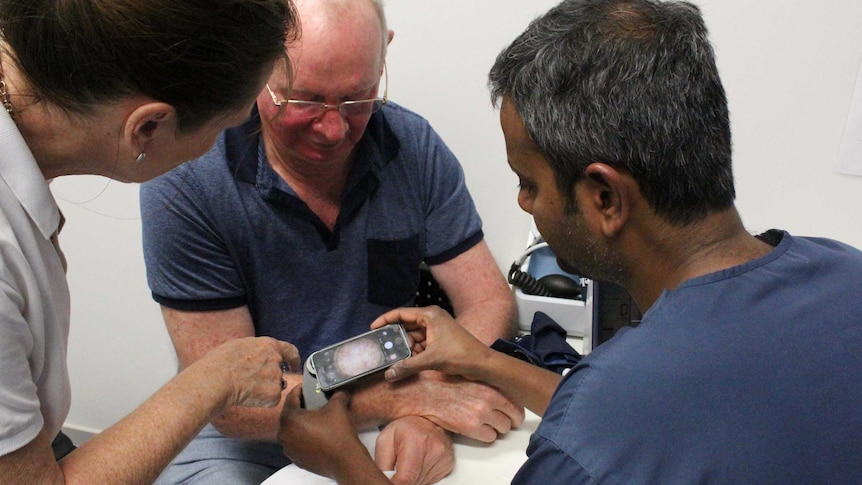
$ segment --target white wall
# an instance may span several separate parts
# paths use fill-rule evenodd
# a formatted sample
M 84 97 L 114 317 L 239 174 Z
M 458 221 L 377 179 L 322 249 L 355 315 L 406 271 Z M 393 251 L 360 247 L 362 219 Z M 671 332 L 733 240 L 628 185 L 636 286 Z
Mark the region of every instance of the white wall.
M 711 32 L 730 103 L 734 134 L 735 169 L 739 208 L 750 229 L 786 228 L 797 234 L 830 236 L 862 247 L 862 226 L 849 219 L 862 205 L 862 179 L 832 172 L 862 53 L 862 0 L 801 1 L 703 0 L 694 2 L 701 6 Z M 144 277 L 137 206 L 137 188 L 94 177 L 71 177 L 55 181 L 52 187 L 68 220 L 60 240 L 70 262 L 69 275 L 73 300 L 72 330 L 69 354 L 74 403 L 67 424 L 100 431 L 125 415 L 174 373 L 176 362 L 156 304 L 151 301 Z M 388 59 L 391 98 L 426 115 L 464 164 L 468 182 L 485 223 L 487 239 L 500 266 L 505 269 L 523 249 L 530 219 L 520 211 L 515 201 L 517 180 L 508 172 L 501 134 L 485 86 L 485 77 L 497 53 L 517 35 L 535 15 L 555 4 L 557 0 L 388 0 L 389 24 L 396 32 Z

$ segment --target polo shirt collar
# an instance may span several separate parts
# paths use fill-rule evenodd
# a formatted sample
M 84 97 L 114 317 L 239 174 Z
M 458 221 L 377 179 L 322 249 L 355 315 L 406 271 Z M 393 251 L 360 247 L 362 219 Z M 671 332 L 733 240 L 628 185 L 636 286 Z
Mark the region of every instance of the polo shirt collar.
M 46 239 L 56 232 L 60 224 L 61 217 L 58 206 L 51 193 L 47 182 L 29 148 L 18 130 L 17 126 L 5 110 L 0 109 L 0 138 L 5 146 L 0 151 L 0 176 L 19 201 L 21 205 Z

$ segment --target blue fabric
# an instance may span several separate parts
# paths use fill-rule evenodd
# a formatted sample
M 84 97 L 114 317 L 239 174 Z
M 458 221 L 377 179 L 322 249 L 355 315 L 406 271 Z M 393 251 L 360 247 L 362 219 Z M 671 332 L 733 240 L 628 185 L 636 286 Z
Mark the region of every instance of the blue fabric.
M 536 312 L 531 323 L 531 334 L 517 336 L 511 340 L 498 339 L 490 346 L 495 350 L 502 352 L 559 374 L 573 367 L 582 358 L 581 354 L 574 350 L 566 340 L 566 331 L 550 317 L 542 312 Z
M 248 441 L 224 438 L 212 425 L 208 425 L 201 432 L 158 478 L 153 485 L 193 484 L 208 485 L 218 485 L 259 484 L 290 462 L 279 446 L 259 441 Z
M 862 474 L 862 323 L 862 252 L 832 240 L 794 237 L 786 233 L 777 247 L 764 258 L 688 281 L 673 291 L 665 291 L 636 328 L 625 329 L 583 358 L 563 380 L 530 443 L 527 460 L 513 484 L 590 483 L 858 483 Z
M 274 337 L 297 345 L 303 361 L 315 350 L 368 330 L 370 323 L 383 312 L 399 306 L 411 306 L 417 290 L 420 262 L 436 265 L 456 257 L 482 240 L 481 221 L 465 185 L 461 165 L 425 119 L 391 102 L 372 117 L 358 146 L 335 228 L 331 232 L 266 162 L 260 137 L 260 120 L 256 113 L 248 123 L 225 132 L 206 155 L 140 187 L 144 249 L 148 280 L 154 299 L 164 306 L 189 311 L 204 311 L 249 306 L 257 335 Z M 212 428 L 200 436 L 174 461 L 160 483 L 182 483 L 194 475 L 209 484 L 213 474 L 228 478 L 226 483 L 259 483 L 260 473 L 269 474 L 287 463 L 278 445 L 227 439 Z

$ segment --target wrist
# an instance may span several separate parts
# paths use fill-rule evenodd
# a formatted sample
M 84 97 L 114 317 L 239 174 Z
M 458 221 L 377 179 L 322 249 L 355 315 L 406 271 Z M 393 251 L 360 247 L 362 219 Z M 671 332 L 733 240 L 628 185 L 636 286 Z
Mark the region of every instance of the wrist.
M 177 377 L 187 382 L 183 385 L 192 386 L 207 394 L 206 401 L 213 404 L 212 416 L 216 416 L 232 406 L 236 399 L 232 376 L 225 377 L 224 372 L 221 372 L 205 358 L 201 358 L 180 372 Z
M 489 347 L 482 347 L 481 350 L 477 350 L 477 355 L 475 359 L 471 359 L 469 363 L 467 363 L 464 377 L 472 381 L 489 382 L 493 381 L 498 372 L 498 368 L 505 365 L 505 354 L 499 352 Z
M 367 448 L 357 439 L 355 442 L 357 446 L 351 440 L 352 449 L 347 450 L 343 450 L 342 456 L 347 457 L 337 462 L 332 478 L 340 485 L 364 485 L 387 484 L 391 483 L 386 477 L 374 461 Z
M 402 381 L 392 383 L 384 380 L 381 375 L 370 377 L 368 381 L 353 389 L 350 406 L 351 416 L 354 425 L 358 430 L 384 424 L 406 416 L 423 414 L 420 404 L 423 400 L 419 384 L 422 375 L 431 371 L 423 371 L 418 375 Z
M 232 393 L 228 385 L 216 378 L 216 374 L 210 371 L 208 366 L 197 362 L 182 370 L 162 387 L 156 395 L 173 403 L 173 408 L 184 409 L 184 413 L 189 417 L 195 416 L 203 424 L 209 423 L 223 412 L 228 406 Z

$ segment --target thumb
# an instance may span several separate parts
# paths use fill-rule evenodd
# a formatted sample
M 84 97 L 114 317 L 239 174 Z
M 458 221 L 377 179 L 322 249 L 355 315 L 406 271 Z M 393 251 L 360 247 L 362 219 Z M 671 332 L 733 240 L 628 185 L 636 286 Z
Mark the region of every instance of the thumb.
M 430 364 L 426 351 L 421 353 L 415 354 L 411 357 L 393 364 L 390 368 L 386 370 L 384 376 L 387 381 L 394 382 L 407 378 L 414 375 L 423 370 L 431 369 Z
M 297 385 L 288 393 L 285 399 L 284 408 L 300 408 L 301 397 L 302 393 L 302 385 Z
M 343 390 L 338 390 L 332 394 L 327 403 L 326 407 L 338 407 L 348 409 L 350 400 L 351 398 L 351 394 Z
M 395 440 L 391 432 L 386 432 L 384 427 L 384 430 L 378 436 L 375 442 L 374 453 L 374 459 L 380 469 L 385 471 L 395 469 L 397 453 Z
M 300 402 L 302 386 L 295 386 L 286 396 L 284 404 L 282 408 L 279 420 L 280 424 L 278 432 L 278 439 L 281 441 L 288 439 L 284 435 L 285 431 L 291 429 L 293 420 L 303 411 L 301 408 Z

